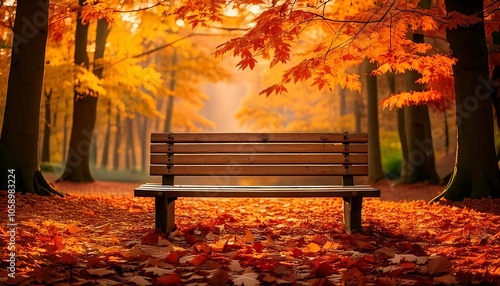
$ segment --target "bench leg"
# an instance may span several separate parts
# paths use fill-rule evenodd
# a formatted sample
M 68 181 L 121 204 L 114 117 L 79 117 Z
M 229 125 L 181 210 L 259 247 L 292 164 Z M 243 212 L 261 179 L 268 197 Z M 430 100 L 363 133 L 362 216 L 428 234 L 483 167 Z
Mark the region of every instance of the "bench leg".
M 165 233 L 169 233 L 175 229 L 175 201 L 177 198 L 162 196 L 160 197 L 155 197 L 155 229 L 159 228 Z
M 348 234 L 355 231 L 362 234 L 361 221 L 362 197 L 344 197 L 343 200 L 344 222 L 345 229 Z

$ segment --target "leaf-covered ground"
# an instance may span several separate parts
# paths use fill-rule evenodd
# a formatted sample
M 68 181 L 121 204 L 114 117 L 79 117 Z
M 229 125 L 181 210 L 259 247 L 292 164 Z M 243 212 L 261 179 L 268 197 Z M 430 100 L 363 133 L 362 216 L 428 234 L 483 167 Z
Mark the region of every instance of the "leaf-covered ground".
M 61 197 L 16 196 L 16 279 L 8 278 L 8 242 L 10 238 L 5 219 L 0 226 L 0 244 L 2 264 L 0 271 L 0 284 L 13 285 L 279 285 L 434 285 L 438 284 L 473 285 L 500 285 L 500 200 L 470 200 L 460 203 L 428 204 L 424 201 L 398 202 L 366 199 L 363 208 L 363 234 L 347 235 L 343 231 L 340 199 L 178 199 L 177 204 L 177 222 L 180 229 L 167 238 L 152 231 L 154 216 L 152 199 L 131 197 L 134 184 L 97 182 L 83 185 L 65 183 L 56 186 L 72 195 Z M 390 192 L 402 194 L 417 189 L 435 194 L 436 187 L 417 185 L 382 188 L 383 198 Z M 7 218 L 7 192 L 1 192 L 0 206 Z

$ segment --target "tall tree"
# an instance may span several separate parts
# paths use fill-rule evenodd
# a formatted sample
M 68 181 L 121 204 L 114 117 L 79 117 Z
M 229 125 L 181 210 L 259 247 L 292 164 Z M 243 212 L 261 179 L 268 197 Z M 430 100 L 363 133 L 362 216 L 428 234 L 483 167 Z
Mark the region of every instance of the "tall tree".
M 375 182 L 383 178 L 384 176 L 382 169 L 380 145 L 378 110 L 378 96 L 377 77 L 370 74 L 377 66 L 367 61 L 365 63 L 366 86 L 368 117 L 368 129 L 369 143 L 368 141 L 369 162 L 368 166 L 369 170 L 368 180 L 371 182 Z
M 491 95 L 491 90 L 489 82 L 488 53 L 486 43 L 484 24 L 483 0 L 445 0 L 447 13 L 458 12 L 467 15 L 475 15 L 482 20 L 468 26 L 459 26 L 453 29 L 448 29 L 446 34 L 453 56 L 459 60 L 453 67 L 455 82 L 455 88 L 457 127 L 458 136 L 456 161 L 453 175 L 444 192 L 434 200 L 442 196 L 451 200 L 461 200 L 465 198 L 500 197 L 500 172 L 497 164 L 494 141 L 493 117 Z
M 11 58 L 11 62 L 7 93 L 7 99 L 0 142 L 0 186 L 5 190 L 10 179 L 15 177 L 15 189 L 24 193 L 33 193 L 41 195 L 62 194 L 53 188 L 45 179 L 40 171 L 38 160 L 38 143 L 40 108 L 42 92 L 42 86 L 45 62 L 45 54 L 48 29 L 48 17 L 49 1 L 39 1 L 35 3 L 28 0 L 17 0 L 16 16 L 13 29 L 14 39 Z
M 64 172 L 58 181 L 93 182 L 94 180 L 90 171 L 90 164 L 91 146 L 93 138 L 97 113 L 98 91 L 92 91 L 88 94 L 82 92 L 80 87 L 76 84 L 74 92 L 73 109 L 73 120 L 69 147 L 69 151 Z M 74 61 L 75 65 L 83 67 L 87 71 L 89 67 L 89 58 L 87 53 L 88 31 L 90 27 L 79 11 L 75 36 L 75 46 Z M 94 64 L 93 73 L 98 79 L 102 78 L 103 68 L 102 59 L 104 54 L 106 39 L 109 33 L 107 20 L 103 18 L 98 20 L 97 24 L 96 43 L 96 49 L 94 55 Z M 82 6 L 85 4 L 85 0 L 80 0 L 78 5 Z

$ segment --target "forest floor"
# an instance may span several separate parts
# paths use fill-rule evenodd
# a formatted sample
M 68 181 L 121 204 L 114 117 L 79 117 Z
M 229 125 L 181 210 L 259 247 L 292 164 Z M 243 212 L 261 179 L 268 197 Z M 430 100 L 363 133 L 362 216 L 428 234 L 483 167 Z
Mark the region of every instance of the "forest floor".
M 0 271 L 0 285 L 271 285 L 500 285 L 500 200 L 468 200 L 459 203 L 441 202 L 432 205 L 426 202 L 441 191 L 443 187 L 423 184 L 409 185 L 397 185 L 389 180 L 376 184 L 382 190 L 382 199 L 364 199 L 363 214 L 363 234 L 345 234 L 342 228 L 341 199 L 178 199 L 176 208 L 178 230 L 166 238 L 152 230 L 154 223 L 154 208 L 152 198 L 133 198 L 134 183 L 98 182 L 89 184 L 57 183 L 56 187 L 69 195 L 62 197 L 40 197 L 29 195 L 16 195 L 15 266 L 15 278 L 8 278 L 9 266 L 11 233 L 4 222 L 0 226 L 0 244 L 2 264 Z M 0 208 L 7 214 L 7 194 L 4 190 L 0 196 Z

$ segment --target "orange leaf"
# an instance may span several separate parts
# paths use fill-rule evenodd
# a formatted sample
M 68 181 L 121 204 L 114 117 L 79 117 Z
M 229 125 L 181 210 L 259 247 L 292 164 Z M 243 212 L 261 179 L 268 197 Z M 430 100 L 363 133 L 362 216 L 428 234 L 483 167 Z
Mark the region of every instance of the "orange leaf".
M 63 240 L 62 236 L 56 235 L 54 237 L 54 246 L 56 246 L 57 250 L 61 250 L 64 249 L 65 245 L 63 244 Z

